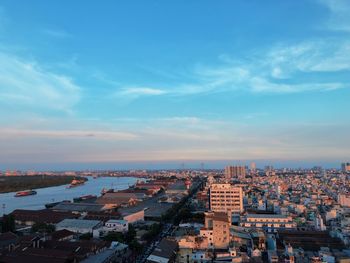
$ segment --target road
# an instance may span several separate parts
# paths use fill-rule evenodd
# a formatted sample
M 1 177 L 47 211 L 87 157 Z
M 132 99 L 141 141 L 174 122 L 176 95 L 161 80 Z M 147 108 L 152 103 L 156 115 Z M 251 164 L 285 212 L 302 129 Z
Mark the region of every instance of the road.
M 145 248 L 144 253 L 141 255 L 136 259 L 136 263 L 144 263 L 148 260 L 147 259 L 152 253 L 162 239 L 169 236 L 172 236 L 177 227 L 178 226 L 172 225 L 174 224 L 166 223 L 168 224 L 164 224 L 161 232 L 147 248 Z M 191 195 L 182 206 L 183 207 L 187 205 L 188 205 L 191 200 Z M 199 184 L 195 187 L 197 188 L 196 190 L 192 195 L 196 194 L 197 193 Z M 175 218 L 180 210 L 180 209 L 178 209 L 177 214 L 174 216 Z

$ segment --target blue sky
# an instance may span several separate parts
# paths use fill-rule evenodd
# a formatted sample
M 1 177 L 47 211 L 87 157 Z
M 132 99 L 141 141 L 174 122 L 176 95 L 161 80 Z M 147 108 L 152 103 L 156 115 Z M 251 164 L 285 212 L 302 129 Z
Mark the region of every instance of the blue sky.
M 268 1 L 110 1 L 35 1 L 25 2 L 1 0 L 0 8 L 0 169 L 41 169 L 100 168 L 140 162 L 144 167 L 165 164 L 176 166 L 183 162 L 197 164 L 204 161 L 220 167 L 225 159 L 228 163 L 269 162 L 275 164 L 309 165 L 314 164 L 335 165 L 350 158 L 349 121 L 350 103 L 350 2 L 346 0 Z

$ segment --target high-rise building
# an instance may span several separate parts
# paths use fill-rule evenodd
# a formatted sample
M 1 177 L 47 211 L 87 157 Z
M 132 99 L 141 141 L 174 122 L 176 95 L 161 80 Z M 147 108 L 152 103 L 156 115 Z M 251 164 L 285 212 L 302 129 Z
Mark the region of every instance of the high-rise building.
M 237 187 L 232 185 L 228 183 L 215 183 L 210 186 L 209 192 L 210 210 L 216 212 L 226 212 L 239 213 L 243 212 L 243 192 L 242 187 Z
M 251 172 L 254 173 L 256 172 L 256 163 L 255 162 L 251 162 L 250 167 Z
M 225 169 L 225 179 L 227 180 L 231 180 L 233 178 L 244 178 L 246 175 L 246 170 L 245 166 L 226 166 Z
M 342 172 L 350 172 L 350 163 L 349 162 L 347 163 L 342 163 L 341 168 L 342 168 Z

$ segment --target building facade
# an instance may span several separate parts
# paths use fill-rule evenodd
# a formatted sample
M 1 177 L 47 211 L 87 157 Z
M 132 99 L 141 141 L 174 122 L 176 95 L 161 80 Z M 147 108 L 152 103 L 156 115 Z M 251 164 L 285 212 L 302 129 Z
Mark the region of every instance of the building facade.
M 338 194 L 338 204 L 339 202 L 340 206 L 345 207 L 350 207 L 350 195 L 344 194 Z
M 226 249 L 229 247 L 230 239 L 230 235 L 231 217 L 230 213 L 218 212 L 209 212 L 205 214 L 205 227 L 200 230 L 200 237 L 207 238 L 208 242 L 208 248 L 222 249 Z
M 226 212 L 239 213 L 243 212 L 243 192 L 242 187 L 236 187 L 228 183 L 220 184 L 222 183 L 215 183 L 210 186 L 209 190 L 209 194 L 210 210 L 216 212 Z
M 275 214 L 248 214 L 242 218 L 240 225 L 243 227 L 248 227 L 265 229 L 269 232 L 274 232 L 278 230 L 279 229 L 293 229 L 297 227 L 296 223 L 294 222 L 290 216 L 287 216 Z

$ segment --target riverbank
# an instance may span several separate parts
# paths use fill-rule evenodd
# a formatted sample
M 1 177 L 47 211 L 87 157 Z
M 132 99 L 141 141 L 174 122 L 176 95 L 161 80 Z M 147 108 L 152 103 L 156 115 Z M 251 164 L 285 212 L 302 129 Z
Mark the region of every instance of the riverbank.
M 55 186 L 36 189 L 37 194 L 28 196 L 21 198 L 14 197 L 16 191 L 0 194 L 0 215 L 10 213 L 16 209 L 28 209 L 32 210 L 45 209 L 45 204 L 49 203 L 58 202 L 65 200 L 73 201 L 74 198 L 87 195 L 93 195 L 100 196 L 102 188 L 108 189 L 112 188 L 116 191 L 126 189 L 135 184 L 139 178 L 127 177 L 120 178 L 106 177 L 100 177 L 96 179 L 91 178 L 82 185 L 71 188 L 67 188 L 66 185 Z
M 21 191 L 29 189 L 37 189 L 56 186 L 65 185 L 70 183 L 74 178 L 78 178 L 84 180 L 88 180 L 82 177 L 66 176 L 52 176 L 38 175 L 36 176 L 10 176 L 12 177 L 4 176 L 0 176 L 0 193 L 5 193 Z

